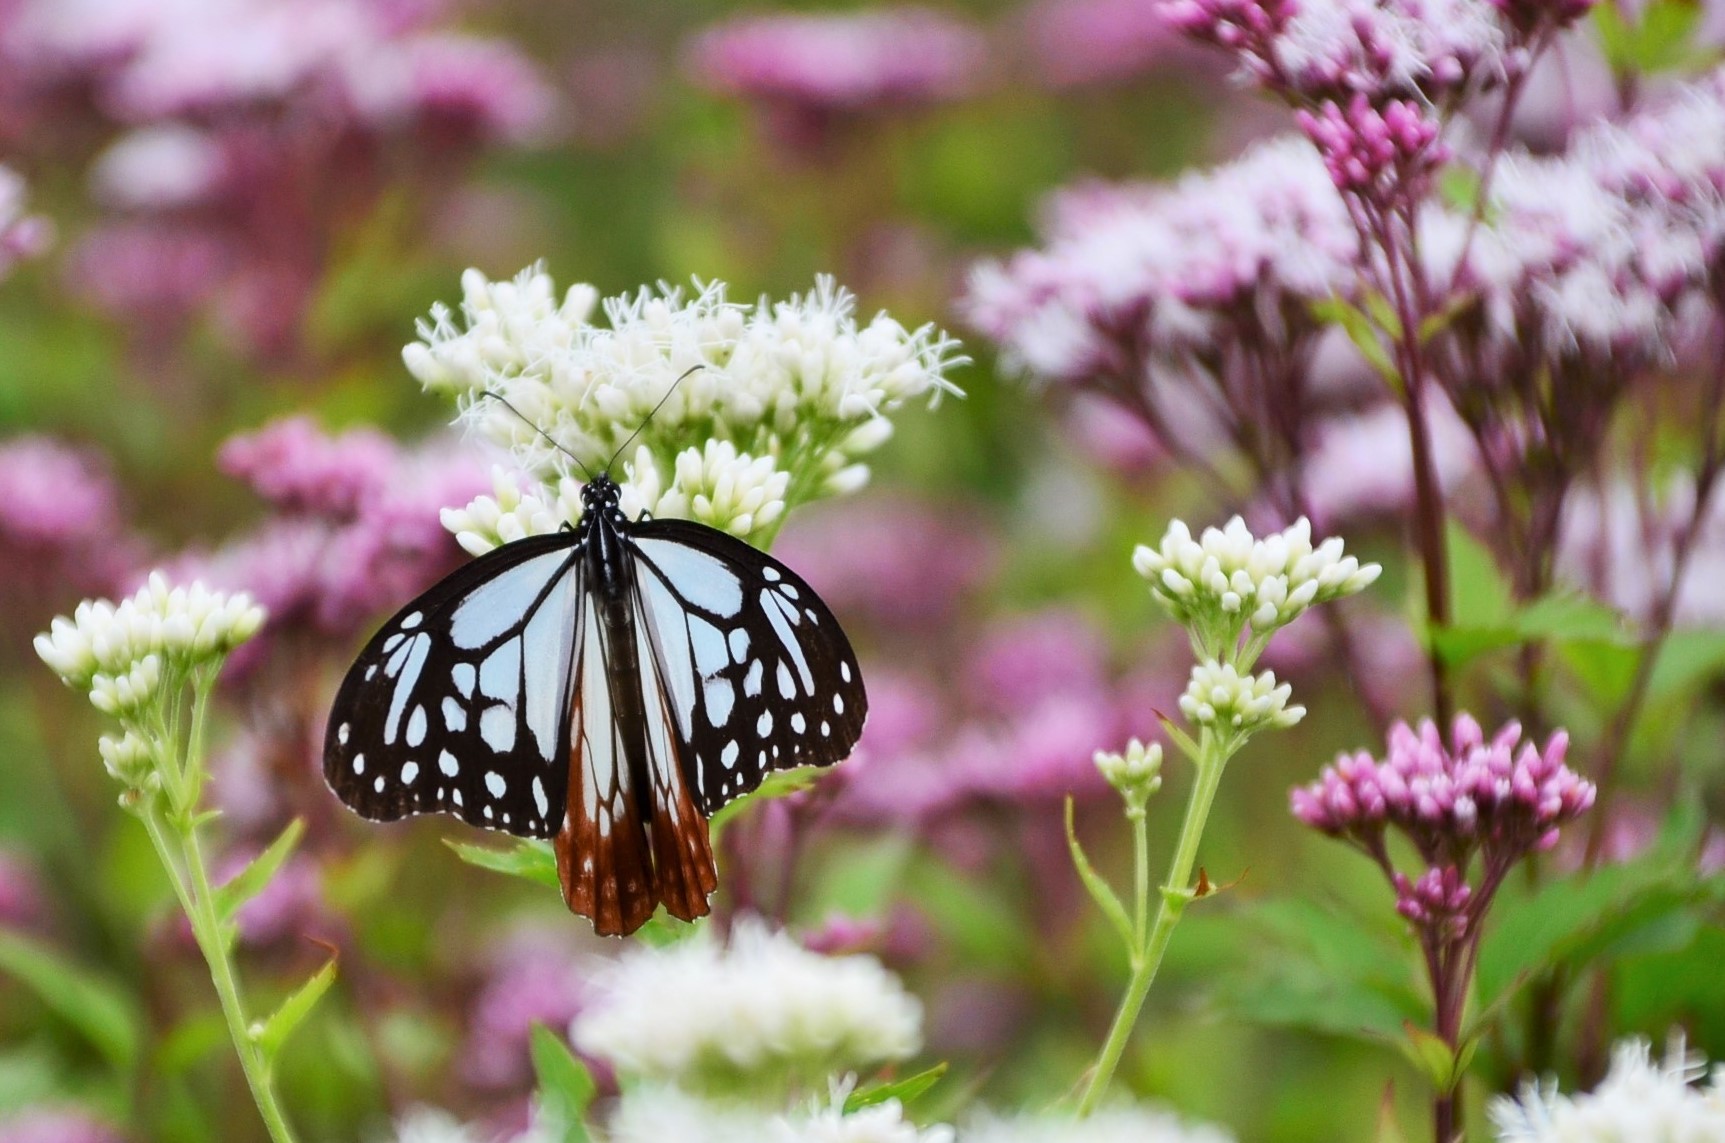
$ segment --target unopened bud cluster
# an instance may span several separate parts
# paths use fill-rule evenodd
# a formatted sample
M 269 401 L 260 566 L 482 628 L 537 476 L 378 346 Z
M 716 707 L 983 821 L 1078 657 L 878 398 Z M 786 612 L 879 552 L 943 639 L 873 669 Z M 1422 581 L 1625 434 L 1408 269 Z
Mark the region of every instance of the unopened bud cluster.
M 1146 801 L 1160 789 L 1162 782 L 1160 774 L 1163 757 L 1162 745 L 1155 743 L 1147 745 L 1135 737 L 1130 740 L 1124 753 L 1097 751 L 1094 756 L 1094 763 L 1105 780 L 1123 796 L 1127 803 L 1129 815 L 1141 815 Z
M 1257 540 L 1238 515 L 1222 529 L 1208 528 L 1196 539 L 1181 520 L 1172 521 L 1157 548 L 1141 545 L 1134 552 L 1134 568 L 1149 582 L 1152 595 L 1190 633 L 1202 658 L 1229 658 L 1246 630 L 1259 640 L 1296 619 L 1310 607 L 1359 592 L 1376 580 L 1382 567 L 1345 555 L 1343 542 L 1335 537 L 1313 547 L 1309 522 L 1304 517 L 1285 530 Z
M 70 687 L 86 692 L 95 707 L 121 721 L 122 735 L 102 737 L 98 745 L 106 770 L 129 789 L 153 788 L 167 744 L 159 740 L 160 728 L 169 722 L 165 715 L 194 674 L 205 669 L 208 679 L 226 655 L 258 631 L 266 615 L 245 593 L 228 594 L 211 590 L 201 583 L 174 587 L 157 571 L 135 595 L 116 604 L 106 600 L 84 601 L 70 618 L 56 617 L 48 632 L 35 637 L 35 651 Z
M 1266 727 L 1285 728 L 1297 724 L 1305 715 L 1305 707 L 1288 704 L 1292 687 L 1285 683 L 1278 684 L 1273 672 L 1267 671 L 1256 674 L 1242 674 L 1233 664 L 1210 661 L 1194 666 L 1186 691 L 1179 699 L 1180 710 L 1193 725 L 1231 735 L 1245 736 Z

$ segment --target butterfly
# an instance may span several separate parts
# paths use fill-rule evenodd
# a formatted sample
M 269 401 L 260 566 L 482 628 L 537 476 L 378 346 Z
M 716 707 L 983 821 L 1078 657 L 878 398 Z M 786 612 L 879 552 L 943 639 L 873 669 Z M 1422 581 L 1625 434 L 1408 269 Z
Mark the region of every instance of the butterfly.
M 602 472 L 582 486 L 582 517 L 571 529 L 509 542 L 457 570 L 400 610 L 371 639 L 343 679 L 330 716 L 323 755 L 326 782 L 362 818 L 385 821 L 428 812 L 450 813 L 470 824 L 529 838 L 552 838 L 565 902 L 604 935 L 628 935 L 647 921 L 660 903 L 683 921 L 705 915 L 718 879 L 706 819 L 722 805 L 756 789 L 770 770 L 833 764 L 847 757 L 861 733 L 868 702 L 853 649 L 827 605 L 788 567 L 724 532 L 688 520 L 628 520 L 615 482 Z

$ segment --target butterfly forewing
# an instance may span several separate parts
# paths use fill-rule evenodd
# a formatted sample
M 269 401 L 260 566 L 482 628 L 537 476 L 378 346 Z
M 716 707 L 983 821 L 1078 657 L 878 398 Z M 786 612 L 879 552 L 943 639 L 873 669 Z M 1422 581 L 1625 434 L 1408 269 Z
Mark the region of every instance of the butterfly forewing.
M 565 533 L 511 543 L 451 574 L 388 621 L 361 653 L 339 690 L 327 731 L 324 754 L 325 779 L 342 800 L 364 817 L 384 821 L 436 810 L 453 814 L 472 824 L 528 837 L 553 837 L 561 828 L 569 773 L 567 733 L 573 654 L 580 634 L 581 563 L 578 537 Z
M 828 608 L 805 582 L 786 566 L 722 532 L 683 521 L 655 521 L 634 525 L 629 534 L 637 557 L 636 581 L 681 740 L 683 764 L 703 815 L 758 787 L 769 770 L 834 764 L 848 756 L 860 734 L 866 712 L 866 695 L 850 643 Z

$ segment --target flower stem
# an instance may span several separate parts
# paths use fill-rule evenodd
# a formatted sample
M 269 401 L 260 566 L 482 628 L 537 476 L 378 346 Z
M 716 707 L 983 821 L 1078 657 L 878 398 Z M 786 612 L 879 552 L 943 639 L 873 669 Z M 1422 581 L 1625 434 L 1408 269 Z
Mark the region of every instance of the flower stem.
M 1154 921 L 1144 939 L 1148 910 L 1149 885 L 1146 824 L 1141 816 L 1134 821 L 1136 930 L 1142 942 L 1131 958 L 1131 979 L 1079 1104 L 1078 1115 L 1084 1118 L 1094 1111 L 1111 1082 L 1175 928 L 1192 896 L 1189 886 L 1199 844 L 1228 756 L 1208 729 L 1202 735 L 1197 763 L 1197 778 L 1188 800 L 1185 817 Z
M 180 804 L 178 800 L 201 785 L 203 723 L 213 677 L 198 679 L 189 742 L 183 756 L 167 760 L 178 790 L 169 791 L 166 800 L 151 797 L 140 809 L 140 817 L 164 867 L 210 971 L 223 1016 L 253 1098 L 273 1143 L 296 1143 L 276 1095 L 271 1064 L 253 1038 L 231 956 L 232 940 L 220 912 L 201 842 L 197 806 Z

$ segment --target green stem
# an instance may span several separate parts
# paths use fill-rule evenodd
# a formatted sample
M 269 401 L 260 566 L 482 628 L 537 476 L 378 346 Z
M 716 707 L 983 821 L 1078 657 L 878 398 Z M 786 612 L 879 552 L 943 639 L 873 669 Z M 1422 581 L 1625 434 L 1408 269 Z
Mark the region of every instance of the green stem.
M 1198 847 L 1228 757 L 1208 728 L 1201 737 L 1195 785 L 1191 791 L 1181 831 L 1148 940 L 1133 954 L 1129 984 L 1080 1102 L 1077 1113 L 1084 1118 L 1094 1111 L 1112 1080 L 1176 926 L 1192 896 L 1189 887 Z M 1147 914 L 1148 868 L 1144 821 L 1135 822 L 1137 929 L 1142 935 Z
M 166 871 L 209 969 L 227 1027 L 250 1090 L 273 1143 L 296 1143 L 275 1093 L 271 1065 L 252 1036 L 231 956 L 232 942 L 224 927 L 202 849 L 194 793 L 201 785 L 204 717 L 212 680 L 200 677 L 196 682 L 190 744 L 180 758 L 177 740 L 171 740 L 162 764 L 169 777 L 166 814 L 161 800 L 151 796 L 139 815 Z M 177 716 L 170 725 L 177 732 Z M 183 804 L 189 794 L 193 804 Z

